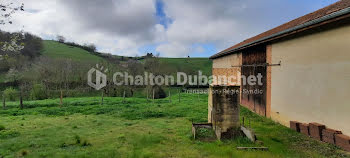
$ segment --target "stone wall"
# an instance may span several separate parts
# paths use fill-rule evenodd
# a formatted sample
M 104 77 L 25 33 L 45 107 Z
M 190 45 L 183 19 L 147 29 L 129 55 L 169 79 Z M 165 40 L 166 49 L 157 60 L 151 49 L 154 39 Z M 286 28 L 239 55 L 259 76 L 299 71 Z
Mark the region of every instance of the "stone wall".
M 207 109 L 212 109 L 208 111 L 210 113 L 207 115 L 211 117 L 207 119 L 210 120 L 213 125 L 213 127 L 216 132 L 219 139 L 222 138 L 231 138 L 235 136 L 237 129 L 239 129 L 240 125 L 239 117 L 240 107 L 240 87 L 238 86 L 211 86 L 210 88 L 212 99 L 212 105 Z

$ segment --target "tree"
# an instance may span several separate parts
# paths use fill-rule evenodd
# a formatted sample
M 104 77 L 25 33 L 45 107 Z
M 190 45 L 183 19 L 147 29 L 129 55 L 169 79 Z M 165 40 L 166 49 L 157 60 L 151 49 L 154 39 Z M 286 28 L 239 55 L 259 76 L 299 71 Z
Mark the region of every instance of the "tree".
M 147 53 L 146 56 L 146 58 L 150 58 L 154 57 L 153 54 L 154 53 Z
M 43 43 L 41 38 L 36 36 L 29 33 L 25 33 L 25 35 L 22 41 L 22 42 L 24 45 L 23 49 L 21 50 L 21 54 L 28 57 L 32 58 L 40 56 L 40 53 L 43 48 Z
M 14 14 L 18 11 L 24 11 L 24 5 L 23 3 L 19 4 L 9 3 L 5 4 L 4 2 L 1 2 L 0 7 L 1 14 L 0 15 L 0 24 L 3 25 L 7 24 L 11 24 L 13 23 L 11 19 L 13 14 Z
M 137 60 L 128 60 L 127 64 L 128 66 L 129 75 L 136 77 L 138 75 L 142 75 L 144 71 L 144 68 L 142 64 Z M 130 84 L 131 91 L 131 95 L 133 96 L 135 89 L 139 86 L 141 85 L 135 85 L 135 83 L 131 85 Z M 134 58 L 137 59 L 137 57 Z
M 59 35 L 56 37 L 58 42 L 63 43 L 67 40 L 66 39 L 64 36 Z
M 11 68 L 6 75 L 6 78 L 8 82 L 17 83 L 21 78 L 21 76 L 18 70 L 14 68 Z
M 96 50 L 97 50 L 95 45 L 94 44 L 90 44 L 86 47 L 88 47 L 90 52 L 96 52 Z
M 23 74 L 26 72 L 30 64 L 30 62 L 26 56 L 20 55 L 21 56 L 16 56 L 13 61 L 15 62 L 10 62 L 11 67 L 6 75 L 6 77 L 7 81 L 12 82 L 13 86 L 19 86 L 19 98 L 20 108 L 22 109 L 24 108 L 23 101 L 23 96 L 25 95 L 25 91 L 29 89 L 27 85 L 28 85 L 27 82 L 26 82 Z
M 166 65 L 164 65 L 160 62 L 159 58 L 159 54 L 157 54 L 157 55 L 151 58 L 147 58 L 145 62 L 145 70 L 148 72 L 153 74 L 154 76 L 163 75 L 167 74 L 169 72 L 164 72 L 163 69 L 164 67 L 165 69 Z M 153 98 L 153 91 L 154 93 L 154 97 L 155 99 L 164 98 L 166 97 L 166 93 L 165 92 L 162 88 L 161 86 L 157 85 L 147 85 L 146 89 L 148 94 L 150 93 Z M 155 83 L 155 79 L 153 79 L 153 83 Z
M 14 24 L 13 23 L 11 19 L 13 14 L 14 14 L 19 11 L 24 11 L 24 4 L 22 3 L 20 4 L 16 3 L 9 3 L 5 4 L 4 2 L 0 2 L 0 25 L 10 24 Z M 18 52 L 24 48 L 23 43 L 20 43 L 19 45 L 18 41 L 20 40 L 20 35 L 16 34 L 12 34 L 14 35 L 9 39 L 11 40 L 4 41 L 0 41 L 0 46 L 3 51 L 14 52 Z M 5 55 L 0 54 L 0 60 L 3 60 Z M 20 32 L 23 33 L 23 31 Z
M 37 36 L 27 33 L 18 32 L 12 33 L 0 31 L 0 41 L 4 41 L 6 42 L 0 42 L 2 43 L 2 47 L 0 50 L 0 54 L 6 56 L 14 56 L 23 55 L 32 58 L 39 56 L 41 51 L 43 48 L 43 43 L 41 38 Z M 19 46 L 18 43 L 22 43 Z M 9 41 L 11 42 L 7 42 L 7 41 Z
M 22 33 L 23 35 L 23 32 L 18 32 L 20 33 L 15 33 L 11 34 L 11 37 L 6 41 L 2 41 L 0 42 L 1 50 L 5 52 L 17 53 L 21 51 L 24 47 L 24 43 L 20 41 L 23 39 Z

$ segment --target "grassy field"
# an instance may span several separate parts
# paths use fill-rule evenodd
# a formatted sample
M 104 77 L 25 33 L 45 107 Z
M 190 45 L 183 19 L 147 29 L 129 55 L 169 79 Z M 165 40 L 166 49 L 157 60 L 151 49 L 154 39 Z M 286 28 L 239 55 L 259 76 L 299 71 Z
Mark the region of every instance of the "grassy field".
M 98 62 L 105 59 L 98 56 L 92 54 L 80 48 L 74 47 L 64 44 L 60 43 L 56 41 L 45 40 L 43 41 L 44 47 L 42 54 L 49 57 L 54 58 L 68 58 L 73 60 Z M 201 70 L 204 74 L 210 75 L 211 71 L 212 61 L 207 58 L 160 58 L 160 61 L 167 64 L 172 66 L 172 67 L 180 69 L 189 68 L 193 69 L 195 71 Z
M 174 95 L 171 103 L 166 99 L 157 100 L 153 103 L 141 98 L 127 98 L 124 104 L 122 98 L 105 98 L 104 105 L 100 105 L 100 98 L 95 97 L 85 98 L 65 98 L 63 107 L 59 107 L 59 100 L 25 101 L 26 108 L 22 110 L 18 109 L 18 102 L 9 102 L 6 110 L 0 110 L 0 123 L 5 129 L 0 128 L 0 157 L 18 157 L 22 156 L 31 157 L 136 157 L 218 157 L 303 157 L 347 157 L 337 147 L 313 140 L 262 117 L 255 115 L 243 107 L 240 114 L 251 120 L 251 125 L 261 142 L 256 144 L 251 143 L 245 138 L 239 138 L 235 140 L 221 141 L 207 141 L 193 140 L 191 134 L 191 121 L 200 122 L 206 122 L 207 112 L 207 95 L 182 94 L 181 104 Z M 269 147 L 270 151 L 237 151 L 236 146 L 264 146 Z
M 94 62 L 98 63 L 99 61 L 104 60 L 102 58 L 94 55 L 80 48 L 74 47 L 54 41 L 44 40 L 43 42 L 44 48 L 42 54 L 49 57 L 54 58 L 66 58 L 79 61 L 87 61 Z
M 83 61 L 94 62 L 99 63 L 99 62 L 104 60 L 104 59 L 98 56 L 92 54 L 80 48 L 74 47 L 54 41 L 45 40 L 43 41 L 44 47 L 42 54 L 49 57 L 54 58 L 68 58 L 74 60 Z M 177 70 L 191 69 L 195 72 L 199 71 L 199 70 L 203 72 L 204 75 L 211 75 L 211 71 L 212 61 L 207 58 L 160 58 L 160 61 L 166 64 L 171 66 L 171 68 L 174 68 L 174 73 Z
M 194 72 L 202 71 L 204 75 L 210 75 L 212 74 L 211 70 L 212 66 L 212 61 L 208 58 L 161 58 L 160 61 L 167 64 L 172 66 L 173 67 L 178 69 L 179 70 L 183 70 L 187 68 L 191 68 Z

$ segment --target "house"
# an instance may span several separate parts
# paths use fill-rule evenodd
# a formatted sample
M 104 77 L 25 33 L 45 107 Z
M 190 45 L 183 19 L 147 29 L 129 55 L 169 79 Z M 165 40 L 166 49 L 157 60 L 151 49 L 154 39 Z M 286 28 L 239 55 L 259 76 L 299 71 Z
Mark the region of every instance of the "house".
M 255 75 L 259 73 L 263 75 L 263 85 L 240 85 L 242 90 L 250 90 L 259 89 L 264 90 L 262 94 L 241 93 L 241 104 L 253 111 L 261 115 L 272 119 L 288 127 L 291 120 L 303 122 L 316 122 L 324 124 L 331 128 L 341 130 L 345 134 L 350 135 L 350 100 L 346 100 L 350 98 L 350 0 L 342 0 L 331 5 L 296 19 L 237 44 L 210 57 L 213 61 L 213 75 Z M 211 106 L 209 100 L 209 112 Z

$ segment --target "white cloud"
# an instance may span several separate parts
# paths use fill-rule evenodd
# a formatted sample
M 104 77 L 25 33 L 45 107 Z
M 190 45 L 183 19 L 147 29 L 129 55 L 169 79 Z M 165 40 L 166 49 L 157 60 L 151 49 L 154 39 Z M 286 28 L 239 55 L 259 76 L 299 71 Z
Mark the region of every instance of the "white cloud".
M 99 50 L 108 53 L 133 56 L 140 53 L 137 49 L 149 45 L 155 45 L 160 44 L 156 49 L 162 56 L 177 57 L 184 57 L 188 55 L 205 52 L 205 48 L 193 45 L 212 44 L 219 50 L 224 49 L 244 39 L 262 32 L 280 24 L 314 10 L 316 8 L 302 7 L 278 0 L 270 0 L 266 1 L 254 0 L 163 0 L 165 6 L 164 10 L 167 17 L 171 18 L 172 23 L 169 23 L 166 30 L 162 24 L 157 24 L 156 15 L 155 0 L 106 0 L 102 1 L 92 0 L 24 0 L 26 11 L 18 14 L 14 15 L 13 20 L 14 24 L 5 26 L 0 29 L 7 31 L 19 31 L 24 25 L 24 30 L 40 36 L 46 39 L 52 39 L 59 35 L 65 36 L 68 40 L 82 44 L 87 43 L 92 43 L 96 44 Z
M 115 1 L 108 1 L 115 5 L 110 7 L 106 0 L 104 5 L 97 1 L 90 1 L 91 3 L 87 3 L 87 1 L 80 1 L 52 0 L 48 1 L 36 0 L 25 0 L 25 12 L 16 13 L 13 17 L 14 25 L 5 25 L 2 30 L 14 32 L 24 28 L 24 31 L 32 33 L 47 39 L 53 39 L 58 35 L 62 35 L 69 41 L 85 44 L 95 43 L 98 46 L 99 50 L 108 53 L 132 56 L 138 54 L 138 47 L 165 39 L 157 34 L 164 34 L 164 26 L 156 24 L 153 15 L 155 11 L 152 0 L 147 0 L 140 2 L 138 0 L 126 1 L 121 0 Z M 97 2 L 97 7 L 90 4 Z M 98 14 L 94 13 L 97 10 L 102 11 Z M 91 11 L 84 11 L 86 8 Z M 79 6 L 74 6 L 74 3 Z
M 242 39 L 242 31 L 246 29 L 242 25 L 242 14 L 246 11 L 247 7 L 246 1 L 236 0 L 238 1 L 226 0 L 221 1 L 205 0 L 168 0 L 163 2 L 165 2 L 166 9 L 166 14 L 173 19 L 173 23 L 169 27 L 166 33 L 166 36 L 169 43 L 160 46 L 157 50 L 166 55 L 170 53 L 163 51 L 166 50 L 176 52 L 175 48 L 181 48 L 181 53 L 178 53 L 178 56 L 185 56 L 194 51 L 192 49 L 182 49 L 195 44 L 203 44 L 210 43 L 215 45 L 220 50 L 225 48 Z M 167 50 L 163 47 L 169 48 Z
M 159 52 L 161 52 L 161 56 L 172 57 L 181 57 L 188 56 L 189 54 L 189 47 L 184 44 L 176 43 L 166 43 L 168 44 L 163 44 L 158 47 L 157 47 L 156 51 Z

